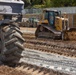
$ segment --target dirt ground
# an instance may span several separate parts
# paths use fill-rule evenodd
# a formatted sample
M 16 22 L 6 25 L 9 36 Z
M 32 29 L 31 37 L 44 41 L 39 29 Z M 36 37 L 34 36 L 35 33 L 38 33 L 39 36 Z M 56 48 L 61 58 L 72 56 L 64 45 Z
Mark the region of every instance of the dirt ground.
M 31 28 L 25 27 L 21 27 L 20 28 L 23 32 L 23 30 L 27 31 L 25 30 L 31 31 L 35 31 L 37 29 L 35 28 Z
M 26 73 L 21 71 L 17 71 L 16 69 L 9 67 L 2 65 L 4 66 L 0 66 L 0 75 L 30 75 Z
M 33 72 L 33 74 L 31 72 L 32 69 L 30 70 L 30 69 L 27 69 L 27 67 L 24 70 L 26 70 L 26 72 L 22 70 L 18 70 L 17 68 L 12 68 L 12 67 L 9 67 L 4 65 L 0 66 L 0 75 L 36 75 L 36 71 L 35 72 Z M 28 32 L 30 33 L 30 32 L 35 32 L 36 28 L 26 28 L 26 27 L 21 27 L 20 29 L 21 29 L 21 31 Z M 67 74 L 62 74 L 62 73 L 54 72 L 54 71 L 52 71 L 50 72 L 51 74 L 50 75 L 67 75 Z M 42 75 L 42 74 L 37 74 L 37 75 Z M 30 37 L 31 37 L 31 34 L 30 34 Z M 49 75 L 49 74 L 46 74 L 46 75 Z M 40 72 L 43 73 L 43 72 Z M 29 35 L 28 35 L 29 36 Z M 34 74 L 35 73 L 35 74 Z M 45 74 L 44 74 L 45 75 Z

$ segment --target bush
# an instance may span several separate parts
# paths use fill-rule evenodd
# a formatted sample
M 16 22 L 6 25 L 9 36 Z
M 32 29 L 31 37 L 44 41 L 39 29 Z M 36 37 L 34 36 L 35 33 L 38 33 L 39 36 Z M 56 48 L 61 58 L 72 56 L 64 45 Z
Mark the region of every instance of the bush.
M 31 8 L 44 8 L 46 6 L 44 5 L 35 5 Z

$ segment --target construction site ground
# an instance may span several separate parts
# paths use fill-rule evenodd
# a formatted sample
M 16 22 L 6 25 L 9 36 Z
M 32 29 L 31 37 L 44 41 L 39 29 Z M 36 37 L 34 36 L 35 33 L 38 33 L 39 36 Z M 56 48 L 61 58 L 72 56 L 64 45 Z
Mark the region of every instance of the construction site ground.
M 23 33 L 25 33 L 34 34 L 36 29 L 37 28 L 33 28 L 29 27 L 31 28 L 27 27 L 22 27 L 20 28 Z
M 18 62 L 22 64 L 20 64 L 15 66 L 16 67 L 11 67 L 3 65 L 0 66 L 0 75 L 76 75 L 76 41 L 65 41 L 59 40 L 45 39 L 39 38 L 39 39 L 35 37 L 35 32 L 36 28 L 28 28 L 22 27 L 20 28 L 23 33 L 23 37 L 25 38 L 25 44 L 24 42 L 25 49 L 22 53 L 23 58 Z
M 2 65 L 1 67 L 0 65 L 0 75 L 30 75 L 26 73 L 15 69 L 15 68 L 10 67 Z

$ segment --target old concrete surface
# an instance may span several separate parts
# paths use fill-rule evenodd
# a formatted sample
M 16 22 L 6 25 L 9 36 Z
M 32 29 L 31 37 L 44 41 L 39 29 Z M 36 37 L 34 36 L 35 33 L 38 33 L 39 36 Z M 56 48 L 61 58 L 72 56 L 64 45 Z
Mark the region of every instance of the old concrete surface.
M 35 65 L 44 67 L 52 69 L 58 71 L 71 74 L 72 75 L 76 75 L 76 58 L 73 58 L 59 55 L 55 54 L 48 53 L 42 52 L 35 50 L 31 49 L 33 50 L 25 48 L 25 51 L 23 51 L 22 55 L 25 57 L 19 61 L 22 62 L 23 62 Z

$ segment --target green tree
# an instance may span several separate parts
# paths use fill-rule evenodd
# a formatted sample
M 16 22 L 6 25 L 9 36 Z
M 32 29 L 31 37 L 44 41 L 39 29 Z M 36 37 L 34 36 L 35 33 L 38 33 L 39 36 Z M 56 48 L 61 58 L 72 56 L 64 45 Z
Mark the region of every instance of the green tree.
M 45 5 L 46 7 L 50 7 L 51 5 L 51 0 L 45 0 Z
M 76 0 L 23 0 L 25 3 L 25 7 L 31 6 L 29 7 L 38 6 L 36 5 L 40 6 L 38 5 L 44 5 L 46 7 L 65 7 L 72 6 L 76 6 Z
M 25 4 L 25 7 L 29 6 L 30 4 L 31 6 L 31 0 L 23 0 Z
M 76 6 L 76 0 L 51 0 L 52 7 L 63 7 L 72 6 Z

